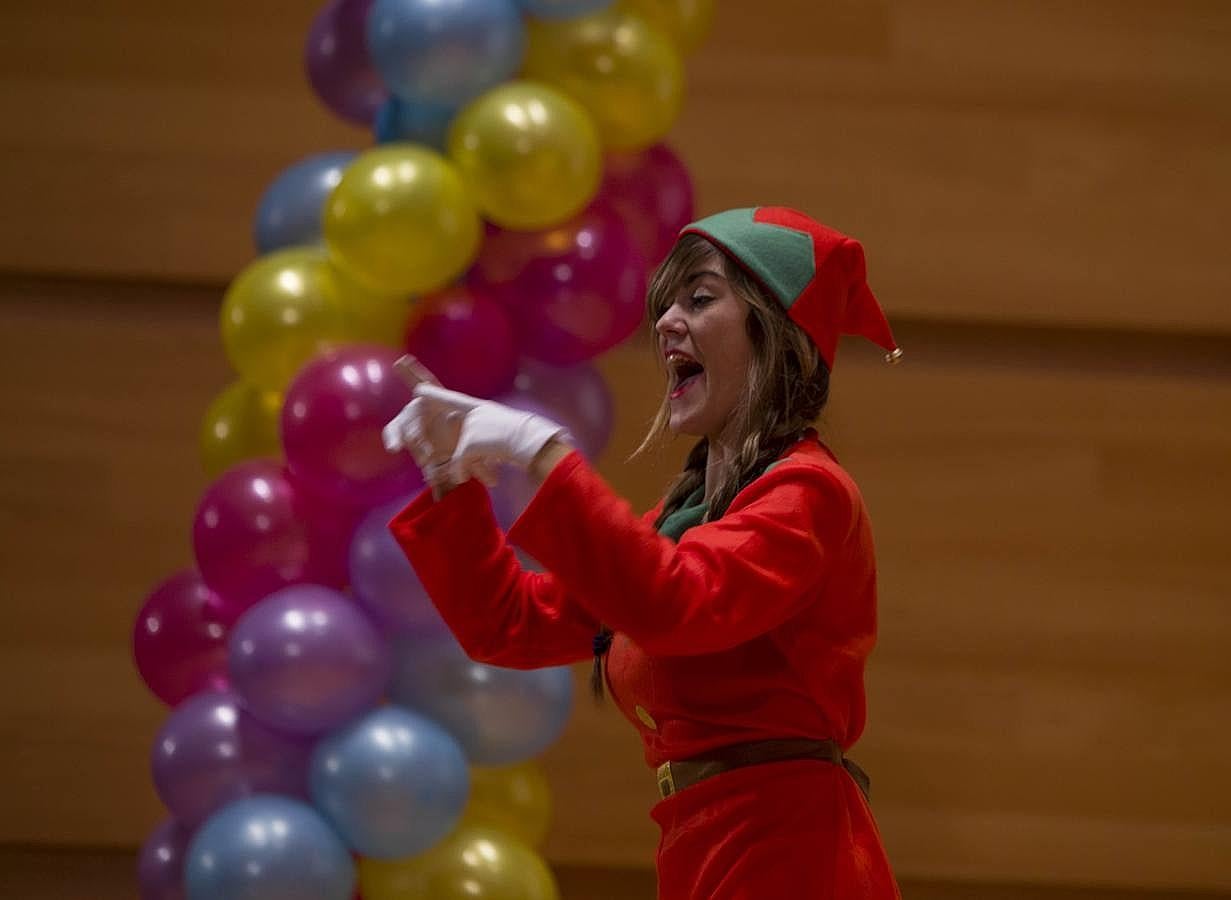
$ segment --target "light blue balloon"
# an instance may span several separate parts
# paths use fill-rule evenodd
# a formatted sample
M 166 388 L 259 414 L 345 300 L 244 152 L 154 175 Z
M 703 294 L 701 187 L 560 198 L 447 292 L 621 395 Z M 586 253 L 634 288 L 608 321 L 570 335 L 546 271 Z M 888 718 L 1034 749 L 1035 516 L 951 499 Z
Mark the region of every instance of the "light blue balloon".
M 343 171 L 358 154 L 348 151 L 318 154 L 305 158 L 287 168 L 267 187 L 259 203 L 253 227 L 254 239 L 259 253 L 263 254 L 282 247 L 319 243 L 322 239 L 321 215 L 326 200 L 341 178 Z
M 381 107 L 377 114 L 374 129 L 375 141 L 380 144 L 399 141 L 408 141 L 427 145 L 442 153 L 446 152 L 448 132 L 457 111 L 454 107 L 442 107 L 408 101 L 392 95 Z
M 445 837 L 457 825 L 469 795 L 469 774 L 466 760 L 457 742 L 437 724 L 405 709 L 389 706 L 374 711 L 323 739 L 314 751 L 311 775 L 312 800 L 351 848 L 364 856 L 387 859 L 401 858 L 421 853 Z
M 351 900 L 355 883 L 354 863 L 344 844 L 317 812 L 305 803 L 274 795 L 255 795 L 225 806 L 204 823 L 189 845 L 184 875 L 189 900 Z
M 613 5 L 614 0 L 519 0 L 520 6 L 527 15 L 545 19 L 567 19 L 589 15 L 603 10 Z
M 391 92 L 409 102 L 456 109 L 491 88 L 512 77 L 521 66 L 525 43 L 524 24 L 515 0 L 376 0 L 368 18 L 367 42 L 372 62 Z
M 557 740 L 571 715 L 573 690 L 572 674 L 568 667 L 553 667 L 524 671 L 492 666 L 472 661 L 451 637 L 433 639 L 403 639 L 394 648 L 394 678 L 389 694 L 394 703 L 419 712 L 439 723 L 458 740 L 471 764 L 486 766 L 510 765 L 535 757 Z

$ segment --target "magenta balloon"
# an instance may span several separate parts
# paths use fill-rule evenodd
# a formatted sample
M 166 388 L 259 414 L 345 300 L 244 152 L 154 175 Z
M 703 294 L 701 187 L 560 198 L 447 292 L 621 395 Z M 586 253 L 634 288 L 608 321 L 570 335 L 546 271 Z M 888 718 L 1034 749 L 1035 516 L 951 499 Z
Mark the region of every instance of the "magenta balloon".
M 374 0 L 333 0 L 321 9 L 312 23 L 305 49 L 305 66 L 311 85 L 324 104 L 341 117 L 358 125 L 372 127 L 378 111 L 390 94 L 370 61 L 366 43 L 366 21 Z
M 524 355 L 553 365 L 572 365 L 594 357 L 633 335 L 643 317 L 646 282 L 646 266 L 627 227 L 616 213 L 596 203 L 569 222 L 542 232 L 514 232 L 490 228 L 470 277 L 473 284 L 490 292 L 510 313 Z
M 225 803 L 252 794 L 269 792 L 306 797 L 311 742 L 274 731 L 241 709 L 239 699 L 230 691 L 208 691 L 189 698 L 174 710 L 157 735 L 151 752 L 151 767 L 156 791 L 174 818 L 186 826 L 196 826 Z
M 679 231 L 694 220 L 694 193 L 691 178 L 685 165 L 666 145 L 660 144 L 636 154 L 609 154 L 605 160 L 604 178 L 598 194 L 599 198 L 618 212 L 633 235 L 648 265 L 653 269 L 663 260 L 676 241 Z
M 506 308 L 478 288 L 456 286 L 425 299 L 426 312 L 412 322 L 407 335 L 406 346 L 446 387 L 475 396 L 490 398 L 510 388 L 517 370 L 518 351 L 514 327 Z
M 137 616 L 133 631 L 133 650 L 134 660 L 141 677 L 153 693 L 166 704 L 173 706 L 197 691 L 208 688 L 222 689 L 226 687 L 226 624 L 222 616 L 222 604 L 218 595 L 207 586 L 195 570 L 185 570 L 172 575 L 151 592 Z
M 609 386 L 599 370 L 588 362 L 563 369 L 525 359 L 515 380 L 513 396 L 528 396 L 542 403 L 550 418 L 569 428 L 581 452 L 592 460 L 599 458 L 609 442 L 614 426 L 614 402 Z
M 140 900 L 184 900 L 186 895 L 184 881 L 184 862 L 187 847 L 193 832 L 172 819 L 166 819 L 148 835 L 141 849 L 138 862 L 138 877 Z
M 287 477 L 299 496 L 303 516 L 306 523 L 314 576 L 311 582 L 332 588 L 343 589 L 349 585 L 348 553 L 355 529 L 368 510 L 367 506 L 340 503 L 319 493 L 292 472 L 287 472 Z
M 285 588 L 253 607 L 236 624 L 229 640 L 229 668 L 232 685 L 248 711 L 272 727 L 298 734 L 319 734 L 341 725 L 377 704 L 389 680 L 391 662 L 388 646 L 371 621 L 356 604 L 338 592 L 320 586 L 304 584 Z
M 233 622 L 254 603 L 284 585 L 317 579 L 313 563 L 312 542 L 302 500 L 277 462 L 256 459 L 238 464 L 222 474 L 206 491 L 195 512 L 193 540 L 197 565 L 206 584 L 219 594 L 223 621 Z
M 313 360 L 298 373 L 286 392 L 281 421 L 281 431 L 288 468 L 295 478 L 324 500 L 339 505 L 370 507 L 422 486 L 422 477 L 409 454 L 390 454 L 383 448 L 381 429 L 413 398 L 410 389 L 392 368 L 399 355 L 393 348 L 353 344 Z
M 349 568 L 351 589 L 359 603 L 387 633 L 394 635 L 417 635 L 446 632 L 447 628 L 403 552 L 389 531 L 388 524 L 410 501 L 410 496 L 395 500 L 368 513 L 355 530 L 349 550 Z

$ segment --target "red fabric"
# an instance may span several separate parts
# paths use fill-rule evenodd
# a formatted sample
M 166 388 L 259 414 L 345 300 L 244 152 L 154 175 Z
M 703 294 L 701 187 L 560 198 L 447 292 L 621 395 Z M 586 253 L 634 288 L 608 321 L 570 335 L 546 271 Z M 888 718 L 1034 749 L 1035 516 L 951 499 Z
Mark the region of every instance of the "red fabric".
M 739 494 L 721 519 L 686 531 L 677 545 L 653 530 L 654 511 L 638 518 L 576 452 L 555 467 L 508 536 L 547 568 L 551 574 L 523 573 L 495 522 L 484 489 L 470 481 L 437 503 L 421 495 L 390 526 L 448 624 L 474 659 L 505 666 L 532 667 L 586 660 L 600 621 L 617 632 L 607 662 L 612 698 L 641 734 L 649 766 L 747 740 L 788 737 L 833 738 L 849 749 L 865 726 L 863 668 L 875 636 L 875 571 L 869 523 L 857 487 L 813 434 Z M 826 762 L 804 761 L 752 767 L 709 779 L 660 803 L 652 813 L 664 831 L 658 859 L 661 900 L 897 897 L 897 892 L 869 810 L 847 772 Z
M 867 283 L 865 252 L 860 242 L 815 220 L 803 213 L 786 207 L 760 207 L 754 215 L 755 221 L 778 225 L 806 233 L 812 238 L 816 274 L 790 308 L 789 316 L 811 336 L 828 367 L 832 371 L 840 334 L 864 336 L 888 351 L 896 350 L 897 345 L 883 311 Z

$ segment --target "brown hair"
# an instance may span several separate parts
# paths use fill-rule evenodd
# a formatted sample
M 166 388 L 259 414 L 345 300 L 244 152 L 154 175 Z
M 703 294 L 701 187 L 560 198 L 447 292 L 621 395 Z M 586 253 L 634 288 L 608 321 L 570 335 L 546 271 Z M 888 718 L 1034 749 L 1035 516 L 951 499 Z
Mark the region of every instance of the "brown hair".
M 709 522 L 722 516 L 736 495 L 797 440 L 819 416 L 828 399 L 829 372 L 810 337 L 790 319 L 780 303 L 753 278 L 706 239 L 692 233 L 682 238 L 655 272 L 647 294 L 647 310 L 652 336 L 658 319 L 671 306 L 688 276 L 703 262 L 718 257 L 735 294 L 750 305 L 745 325 L 754 351 L 743 394 L 732 413 L 731 425 L 739 443 L 739 453 L 712 497 L 705 520 Z M 709 439 L 703 437 L 691 450 L 683 470 L 669 488 L 656 527 L 704 483 Z M 634 457 L 665 439 L 668 429 L 669 405 L 665 399 Z

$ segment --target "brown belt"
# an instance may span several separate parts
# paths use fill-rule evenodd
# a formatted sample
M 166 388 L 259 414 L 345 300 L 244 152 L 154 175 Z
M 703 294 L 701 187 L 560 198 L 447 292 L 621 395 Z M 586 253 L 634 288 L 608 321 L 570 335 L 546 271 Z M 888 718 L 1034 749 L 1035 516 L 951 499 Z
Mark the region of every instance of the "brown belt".
M 857 784 L 866 800 L 869 796 L 870 778 L 856 763 L 844 757 L 841 747 L 834 740 L 788 739 L 774 739 L 735 745 L 719 749 L 695 758 L 663 763 L 657 770 L 658 789 L 663 799 L 714 775 L 751 765 L 792 760 L 815 759 L 842 766 Z

